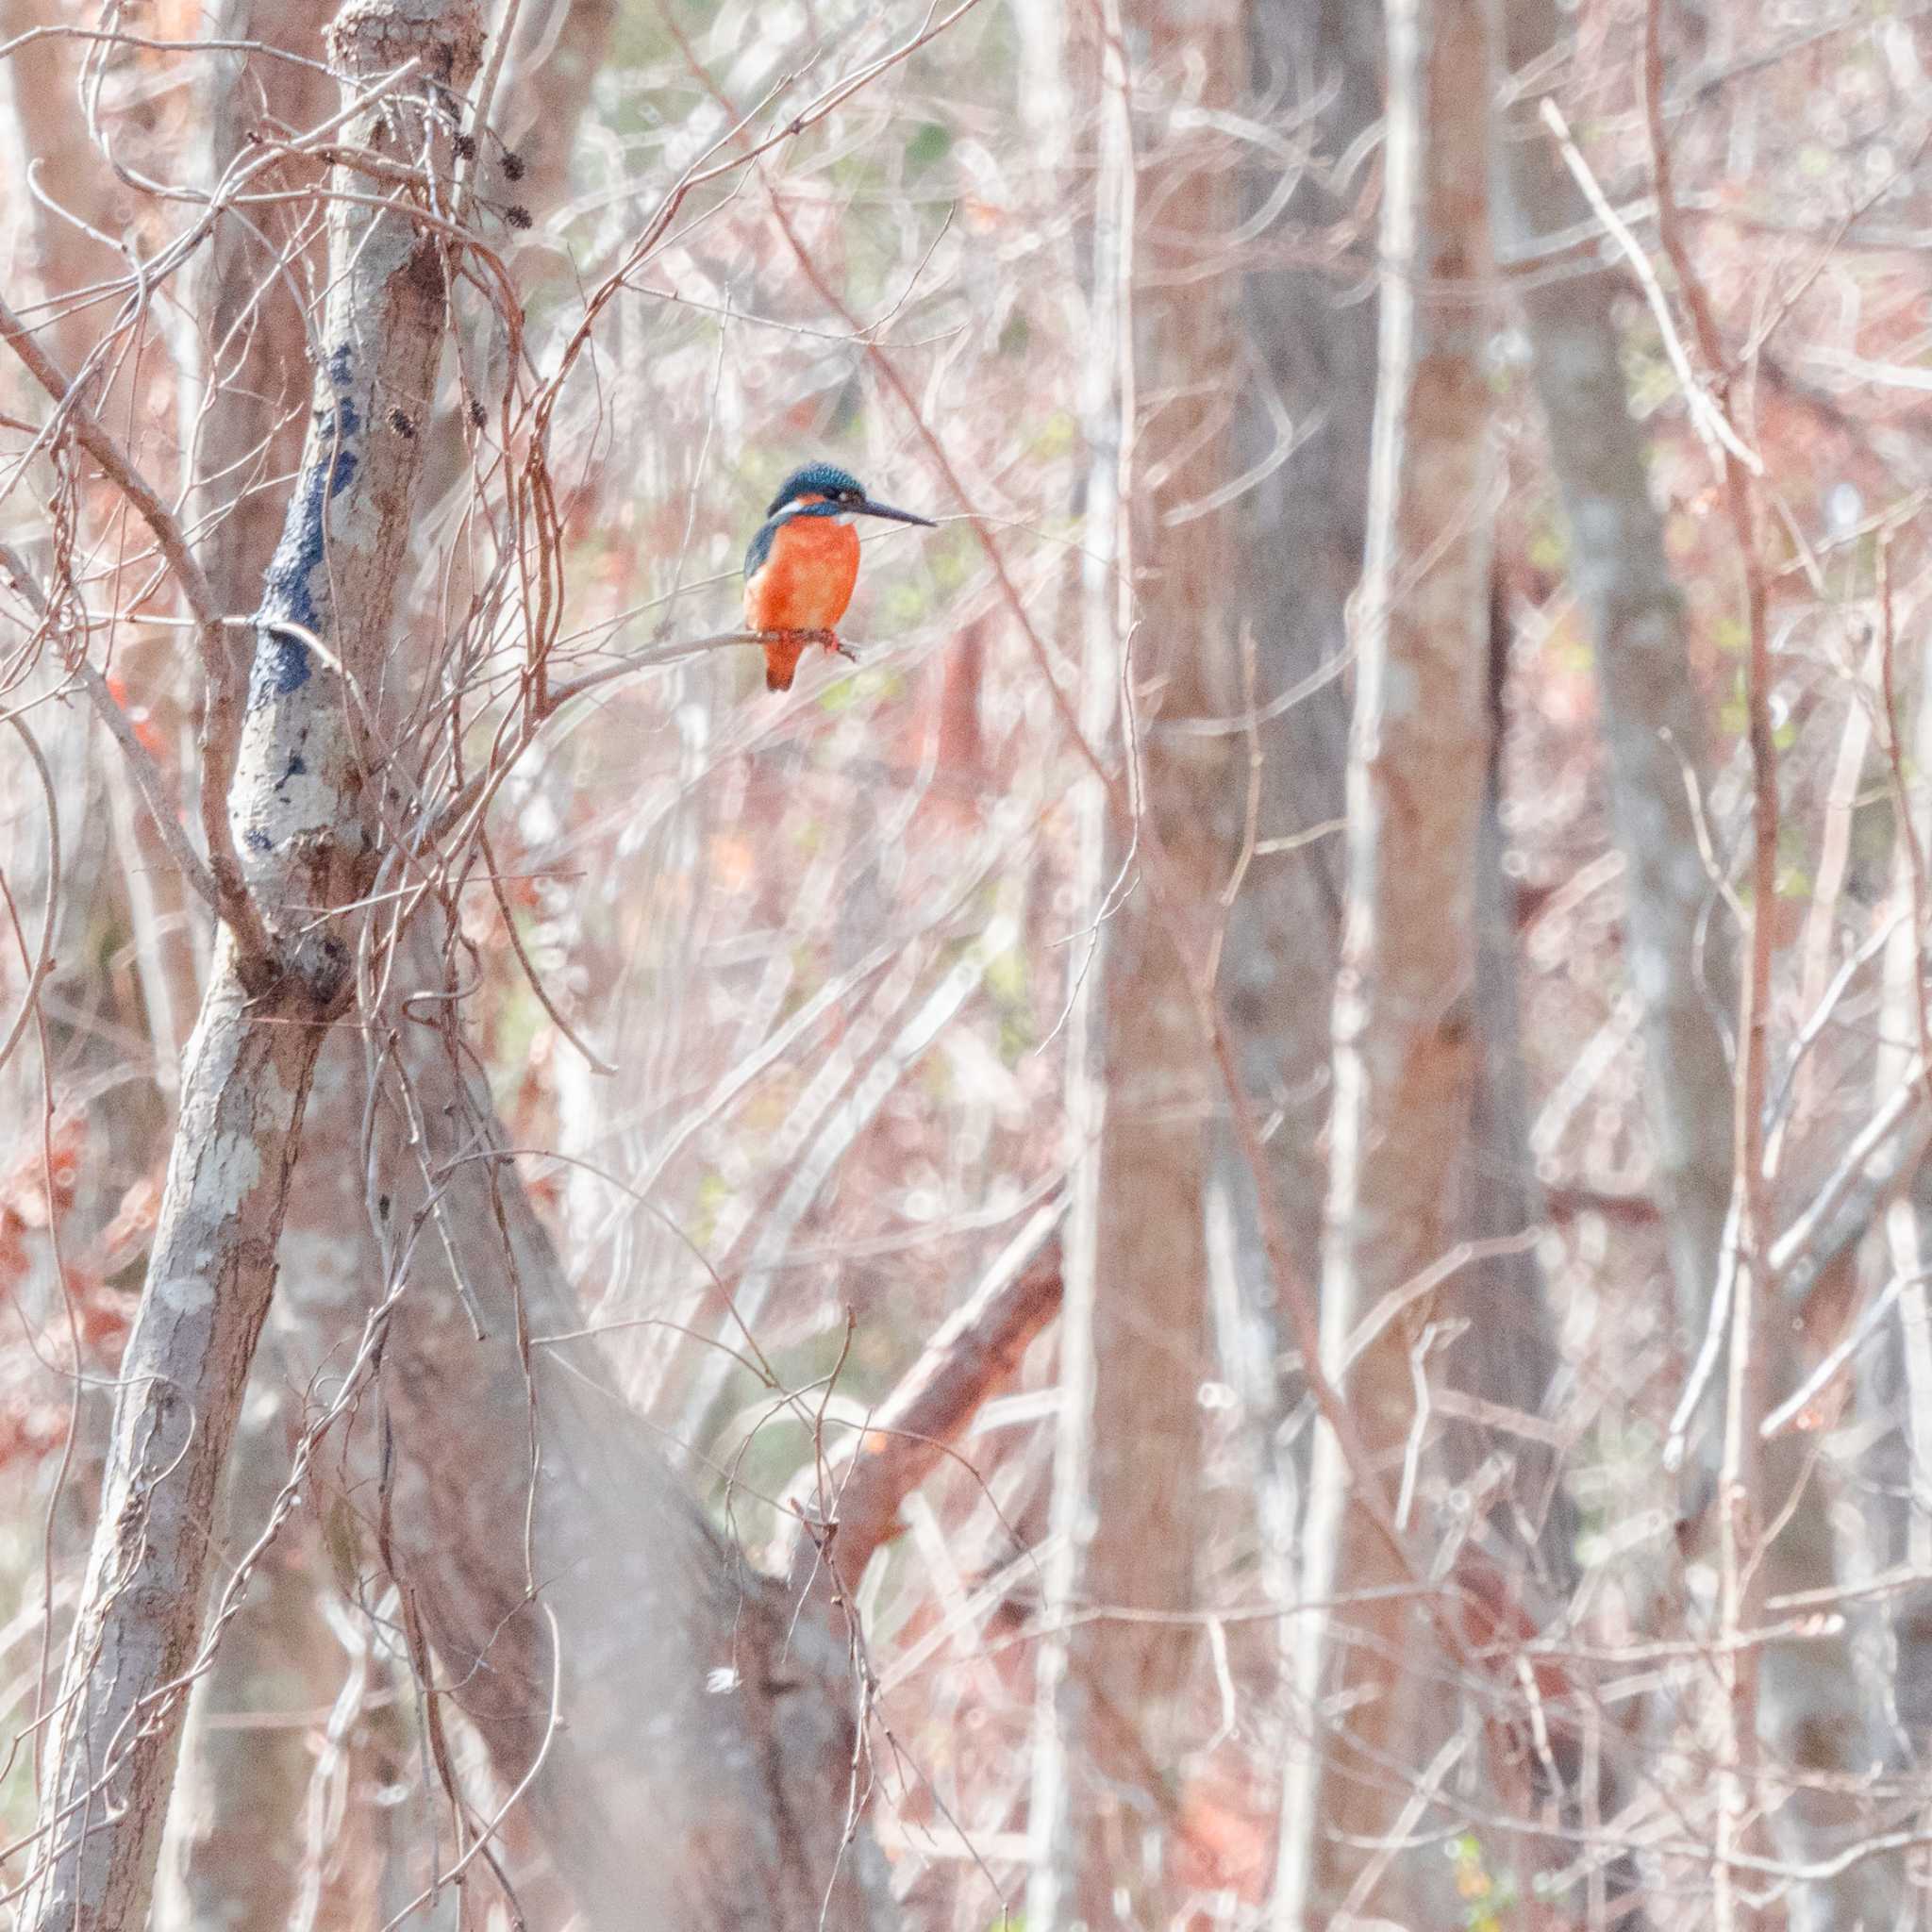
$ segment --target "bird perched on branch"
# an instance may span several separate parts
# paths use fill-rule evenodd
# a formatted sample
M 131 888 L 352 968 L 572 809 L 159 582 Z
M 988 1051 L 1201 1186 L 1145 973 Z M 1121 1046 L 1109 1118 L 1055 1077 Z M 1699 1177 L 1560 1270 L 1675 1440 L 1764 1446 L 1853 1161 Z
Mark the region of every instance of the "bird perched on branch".
M 747 628 L 764 634 L 767 689 L 779 692 L 791 688 L 800 656 L 810 642 L 851 657 L 835 631 L 851 600 L 858 569 L 859 541 L 851 520 L 856 516 L 869 516 L 932 527 L 931 519 L 874 501 L 856 478 L 839 467 L 821 462 L 803 466 L 787 478 L 769 507 L 767 519 L 751 542 L 745 558 L 744 616 Z

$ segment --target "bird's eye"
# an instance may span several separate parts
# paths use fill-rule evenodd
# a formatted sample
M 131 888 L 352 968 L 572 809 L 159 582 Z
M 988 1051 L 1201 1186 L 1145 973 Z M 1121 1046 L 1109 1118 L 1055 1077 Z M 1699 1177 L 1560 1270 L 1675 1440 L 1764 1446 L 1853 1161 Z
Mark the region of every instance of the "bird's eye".
M 847 489 L 840 491 L 840 500 L 842 504 L 853 505 L 860 503 L 863 499 L 863 492 L 855 489 Z

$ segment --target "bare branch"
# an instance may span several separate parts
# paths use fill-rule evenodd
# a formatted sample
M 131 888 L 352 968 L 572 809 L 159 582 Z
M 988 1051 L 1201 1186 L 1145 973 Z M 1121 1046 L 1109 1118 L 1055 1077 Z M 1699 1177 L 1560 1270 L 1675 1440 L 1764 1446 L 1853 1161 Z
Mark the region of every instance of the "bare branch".
M 269 574 L 249 710 L 240 723 L 232 811 L 249 855 L 263 932 L 231 920 L 185 1064 L 177 1131 L 139 1312 L 124 1356 L 97 1529 L 45 1763 L 40 1844 L 19 1920 L 25 1932 L 144 1923 L 191 1666 L 198 1645 L 213 1507 L 248 1368 L 275 1279 L 275 1252 L 311 1076 L 325 1027 L 351 993 L 353 935 L 333 913 L 358 901 L 373 876 L 372 783 L 342 684 L 373 684 L 387 654 L 421 459 L 415 441 L 376 432 L 388 397 L 431 391 L 447 323 L 441 242 L 423 234 L 405 207 L 375 211 L 343 198 L 330 206 L 330 286 L 314 419 L 280 548 Z M 473 0 L 353 0 L 335 24 L 332 54 L 348 85 L 417 55 L 434 78 L 416 101 L 386 100 L 383 126 L 425 153 L 448 153 L 438 87 L 461 87 L 475 68 L 481 33 Z M 75 402 L 75 433 L 141 510 L 168 558 L 211 651 L 222 648 L 218 612 L 178 525 L 94 419 Z M 50 391 L 66 397 L 50 364 L 9 313 L 0 329 Z M 275 627 L 283 618 L 325 641 L 340 675 Z M 240 707 L 239 689 L 212 660 L 225 705 Z
M 258 977 L 273 951 L 261 914 L 249 893 L 227 809 L 245 683 L 228 644 L 212 591 L 177 518 L 13 310 L 0 298 L 0 335 L 57 406 L 57 430 L 67 429 L 121 491 L 154 535 L 195 622 L 208 693 L 202 744 L 201 818 L 218 909 L 233 932 L 242 959 Z
M 187 839 L 168 800 L 167 787 L 153 758 L 98 669 L 82 655 L 73 669 L 97 715 L 120 746 L 160 838 L 192 888 L 214 909 L 219 908 L 212 874 Z M 0 567 L 7 572 L 16 591 L 44 622 L 49 614 L 46 595 L 15 550 L 9 544 L 0 543 Z
M 1063 1283 L 1058 1229 L 1064 1207 L 1058 1203 L 1035 1215 L 993 1263 L 983 1282 L 937 1333 L 901 1382 L 852 1439 L 834 1447 L 802 1480 L 790 1499 L 796 1520 L 787 1537 L 791 1588 L 801 1592 L 829 1574 L 855 1591 L 875 1551 L 899 1533 L 900 1505 L 946 1457 L 976 1410 L 1015 1374 L 1029 1344 L 1058 1310 Z

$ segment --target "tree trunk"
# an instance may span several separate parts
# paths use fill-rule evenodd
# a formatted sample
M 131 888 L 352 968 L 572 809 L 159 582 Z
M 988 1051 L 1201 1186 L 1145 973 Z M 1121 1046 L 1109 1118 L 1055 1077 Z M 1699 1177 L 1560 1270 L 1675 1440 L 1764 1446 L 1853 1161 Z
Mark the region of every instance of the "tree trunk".
M 351 939 L 338 919 L 313 917 L 354 903 L 373 879 L 374 832 L 364 815 L 362 749 L 350 724 L 342 679 L 372 690 L 381 677 L 420 461 L 413 441 L 381 433 L 388 395 L 427 393 L 441 355 L 444 316 L 441 250 L 406 213 L 341 199 L 329 205 L 331 276 L 311 435 L 258 620 L 257 659 L 228 805 L 269 954 L 225 930 L 184 1070 L 180 1119 L 139 1314 L 124 1357 L 96 1534 L 46 1757 L 40 1845 L 20 1924 L 36 1931 L 145 1920 L 190 1673 L 197 1664 L 211 1518 L 252 1354 L 275 1283 L 277 1241 L 312 1069 L 325 1028 L 351 991 Z M 481 33 L 468 0 L 351 8 L 334 29 L 333 61 L 350 88 L 413 56 L 434 82 L 461 89 L 474 72 Z M 420 98 L 392 97 L 382 111 L 409 126 L 408 153 L 439 145 Z M 218 629 L 204 648 L 228 648 Z
M 248 1598 L 191 1699 L 154 1907 L 155 1932 L 279 1932 L 295 1906 L 320 1721 L 302 1723 L 294 1713 L 330 1708 L 348 1659 L 324 1616 L 320 1593 L 331 1583 L 310 1512 L 292 1517 L 261 1564 Z M 305 314 L 297 294 L 321 270 L 315 235 L 302 248 L 299 225 L 310 203 L 218 222 L 196 282 L 199 358 L 183 417 L 198 425 L 194 453 L 206 485 L 196 493 L 209 585 L 223 611 L 243 610 L 254 600 L 277 541 L 289 491 L 280 480 L 298 467 L 312 374 Z M 264 125 L 305 130 L 330 112 L 334 91 L 316 68 L 267 53 L 221 50 L 205 54 L 203 183 L 212 189 Z M 272 1513 L 303 1418 L 282 1362 L 263 1350 L 241 1412 L 221 1519 L 228 1561 L 243 1553 Z M 211 9 L 204 32 L 210 41 L 250 42 L 318 61 L 335 0 L 228 0 Z M 307 1158 L 332 1143 L 312 1099 L 303 1134 Z M 320 181 L 317 169 L 289 165 L 295 179 Z
M 6 64 L 11 108 L 23 162 L 33 167 L 40 195 L 19 197 L 21 266 L 57 307 L 48 326 L 57 358 L 71 372 L 77 373 L 103 332 L 101 317 L 111 311 L 75 301 L 79 293 L 125 273 L 128 263 L 101 239 L 120 225 L 109 212 L 105 163 L 94 151 L 78 108 L 78 61 L 74 42 L 47 31 L 68 18 L 59 0 L 7 0 L 0 8 L 0 40 L 25 42 L 10 53 Z M 25 39 L 38 30 L 45 39 Z
M 1355 251 L 1339 251 L 1335 266 L 1256 267 L 1242 280 L 1243 386 L 1230 454 L 1233 474 L 1257 478 L 1228 508 L 1236 532 L 1233 575 L 1241 622 L 1252 629 L 1261 755 L 1257 852 L 1229 915 L 1220 984 L 1250 1091 L 1263 1118 L 1281 1117 L 1269 1141 L 1277 1203 L 1310 1274 L 1316 1271 L 1327 1175 L 1323 1138 L 1329 1108 L 1329 1009 L 1310 990 L 1333 985 L 1344 890 L 1343 810 L 1349 722 L 1348 604 L 1361 575 L 1376 372 L 1376 313 L 1372 267 L 1351 268 Z M 1308 130 L 1330 161 L 1347 153 L 1382 114 L 1383 28 L 1378 9 L 1348 0 L 1250 0 L 1247 37 L 1254 69 L 1250 99 L 1273 103 L 1285 139 L 1310 101 L 1331 96 Z M 1311 169 L 1272 224 L 1254 239 L 1257 251 L 1349 224 L 1366 182 Z M 1257 167 L 1244 213 L 1257 219 L 1279 189 L 1280 162 Z M 1266 1278 L 1259 1238 L 1249 1230 L 1242 1240 L 1243 1275 Z M 1239 682 L 1232 712 L 1248 708 Z
M 1554 470 L 1570 534 L 1569 573 L 1594 642 L 1612 823 L 1627 864 L 1624 945 L 1628 978 L 1642 1003 L 1651 1077 L 1645 1082 L 1683 1343 L 1692 1350 L 1703 1336 L 1731 1192 L 1731 1074 L 1716 1016 L 1735 1010 L 1734 959 L 1720 929 L 1706 935 L 1714 891 L 1701 858 L 1687 774 L 1707 798 L 1705 717 L 1690 670 L 1683 597 L 1665 557 L 1662 522 L 1651 500 L 1643 434 L 1630 413 L 1612 301 L 1619 284 L 1610 272 L 1580 274 L 1531 275 L 1521 295 Z M 1531 252 L 1542 238 L 1589 220 L 1590 210 L 1531 108 L 1512 129 L 1501 226 L 1513 252 Z M 1555 0 L 1509 0 L 1507 22 L 1509 66 L 1520 68 L 1557 43 Z
M 380 1415 L 365 1413 L 350 1470 L 391 1472 L 349 1497 L 362 1563 L 380 1563 L 385 1522 L 397 1579 L 437 1654 L 441 1683 L 484 1740 L 500 1787 L 524 1786 L 556 1867 L 592 1928 L 634 1924 L 643 1871 L 663 1924 L 866 1932 L 892 1922 L 879 1857 L 850 1810 L 872 1778 L 854 1750 L 855 1689 L 841 1626 L 809 1613 L 794 1620 L 786 1590 L 747 1568 L 707 1525 L 602 1368 L 594 1340 L 558 1341 L 582 1327 L 579 1303 L 526 1196 L 480 1076 L 458 1071 L 432 1001 L 398 1000 L 366 1057 L 346 1035 L 331 1043 L 317 1077 L 316 1117 L 370 1122 L 372 1141 L 300 1169 L 290 1211 L 289 1317 L 277 1340 L 298 1386 L 340 1372 L 341 1341 L 382 1294 L 401 1288 L 379 1371 Z M 441 943 L 426 924 L 406 941 L 395 983 L 423 991 L 441 984 Z
M 1330 1087 L 1330 1010 L 1344 893 L 1343 820 L 1351 686 L 1348 605 L 1362 573 L 1376 374 L 1377 308 L 1372 266 L 1354 266 L 1358 251 L 1338 246 L 1332 265 L 1256 266 L 1242 278 L 1243 386 L 1232 458 L 1237 475 L 1256 478 L 1229 508 L 1237 525 L 1235 575 L 1241 619 L 1254 638 L 1260 774 L 1257 853 L 1228 915 L 1220 982 L 1248 1090 L 1262 1116 L 1274 1122 L 1267 1183 L 1307 1276 L 1319 1273 Z M 1380 10 L 1346 0 L 1250 0 L 1251 114 L 1272 108 L 1271 124 L 1284 139 L 1309 138 L 1330 166 L 1309 169 L 1281 207 L 1279 158 L 1257 153 L 1242 213 L 1253 223 L 1274 216 L 1253 239 L 1257 251 L 1347 232 L 1370 177 L 1341 177 L 1338 164 L 1382 117 L 1384 34 Z M 1249 1176 L 1231 1144 L 1219 1148 L 1245 1350 L 1261 1360 L 1229 1372 L 1254 1421 L 1264 1585 L 1285 1601 L 1298 1594 L 1296 1523 L 1307 1474 L 1308 1432 L 1291 1427 L 1302 1381 L 1278 1366 L 1293 1348 L 1279 1283 L 1273 1283 Z M 1309 1734 L 1304 1712 L 1283 1694 L 1282 1797 L 1296 1804 Z M 1277 1634 L 1281 1685 L 1292 1685 L 1300 1624 L 1288 1619 Z
M 1475 1069 L 1461 1191 L 1463 1229 L 1472 1256 L 1445 1283 L 1437 1310 L 1448 1338 L 1431 1364 L 1432 1403 L 1441 1418 L 1426 1441 L 1423 1468 L 1448 1503 L 1443 1527 L 1462 1547 L 1438 1569 L 1452 1577 L 1463 1624 L 1507 1690 L 1524 1640 L 1560 1624 L 1578 1584 L 1577 1515 L 1557 1449 L 1535 1431 L 1563 1374 L 1556 1316 L 1537 1245 L 1546 1208 L 1531 1161 L 1521 1026 L 1517 891 L 1506 864 L 1502 749 L 1511 628 L 1500 577 L 1493 585 L 1489 685 L 1492 735 L 1476 858 Z M 1594 1691 L 1587 1680 L 1544 1704 L 1548 1755 L 1498 1736 L 1467 1779 L 1480 1794 L 1474 1808 L 1556 1819 L 1562 1831 L 1510 1838 L 1478 1832 L 1487 1866 L 1513 1864 L 1534 1924 L 1574 1924 L 1575 1897 L 1545 1897 L 1537 1885 L 1546 1869 L 1586 1863 L 1585 1896 L 1601 1916 L 1614 1889 L 1624 1932 L 1637 1932 L 1628 1861 L 1576 1859 L 1576 1835 L 1591 1835 L 1616 1811 L 1623 1782 L 1614 1752 L 1586 1762 L 1575 1704 Z M 1458 1718 L 1478 1728 L 1487 1714 L 1483 1697 L 1443 1679 L 1438 1736 Z M 1457 1867 L 1437 1864 L 1424 1911 L 1434 1920 L 1452 1914 Z
M 1456 1175 L 1468 1135 L 1473 1074 L 1475 863 L 1490 740 L 1487 684 L 1491 464 L 1484 353 L 1488 335 L 1490 26 L 1481 0 L 1401 0 L 1391 8 L 1380 366 L 1348 794 L 1348 908 L 1334 1018 L 1335 1091 L 1322 1310 L 1324 1365 L 1355 1418 L 1375 1475 L 1395 1494 L 1416 1410 L 1410 1352 L 1424 1341 L 1428 1301 L 1405 1307 L 1348 1362 L 1356 1327 L 1448 1250 L 1457 1234 Z M 1402 1569 L 1360 1502 L 1350 1507 L 1341 1447 L 1327 1427 L 1318 1435 L 1307 1526 L 1304 1598 L 1317 1605 L 1369 1592 L 1346 1611 L 1306 1619 L 1324 1639 L 1306 1645 L 1300 1691 L 1311 1715 L 1333 1700 L 1346 1723 L 1311 1740 L 1307 1777 L 1286 1814 L 1276 1923 L 1289 1926 L 1322 1909 L 1367 1910 L 1379 1894 L 1386 1843 L 1432 1750 L 1406 1723 L 1428 1649 Z
M 8 227 L 17 269 L 48 308 L 47 338 L 64 370 L 77 372 L 97 340 L 97 313 L 73 304 L 72 292 L 109 279 L 125 265 L 90 231 L 51 212 L 52 200 L 92 225 L 102 223 L 101 175 L 73 107 L 78 63 L 72 43 L 51 36 L 20 44 L 5 65 L 10 126 L 6 158 L 18 183 L 33 169 L 42 195 L 14 194 Z M 31 702 L 22 691 L 8 700 L 18 722 L 8 734 L 7 752 L 17 755 L 16 730 L 30 732 L 44 759 L 51 798 L 34 763 L 16 755 L 0 758 L 0 821 L 14 828 L 6 861 L 6 879 L 25 920 L 44 905 L 53 907 L 52 958 L 67 975 L 75 975 L 94 955 L 90 940 L 103 898 L 115 891 L 112 859 L 121 857 L 131 896 L 146 880 L 119 841 L 82 836 L 114 780 L 92 758 L 92 717 L 78 693 L 60 703 Z M 43 1071 L 31 1051 L 19 1051 L 0 1073 L 0 1120 L 25 1124 L 42 1108 Z M 44 33 L 63 16 L 58 0 L 0 0 L 0 39 Z M 112 1108 L 91 1108 L 90 1134 L 153 1131 L 151 1120 L 137 1117 L 124 1091 Z M 17 1291 L 38 1321 L 58 1306 L 59 1288 L 51 1265 L 25 1277 Z M 99 1043 L 72 1034 L 55 1016 L 48 1032 L 56 1052 L 99 1055 Z M 35 697 L 66 683 L 56 652 L 48 652 Z M 83 1441 L 98 1444 L 100 1397 L 84 1402 Z M 43 524 L 28 555 L 33 559 L 53 548 Z M 90 984 L 77 1003 L 92 1009 L 104 991 Z M 17 953 L 8 971 L 10 1000 L 15 971 L 26 972 Z
M 191 1697 L 159 1862 L 151 1922 L 156 1932 L 278 1932 L 303 1922 L 295 1913 L 307 1865 L 320 1888 L 322 1856 L 341 1854 L 342 1842 L 308 1846 L 304 1822 L 319 1761 L 317 1745 L 352 1663 L 322 1615 L 321 1594 L 334 1586 L 308 1512 L 295 1516 L 256 1569 L 246 1605 L 223 1637 L 209 1670 Z M 303 1417 L 291 1385 L 274 1386 L 272 1349 L 261 1347 L 238 1426 L 220 1518 L 225 1532 L 217 1546 L 218 1569 L 238 1563 L 275 1508 Z M 344 1820 L 341 1840 L 358 1839 L 367 1811 Z
M 1612 304 L 1622 283 L 1607 270 L 1531 275 L 1521 297 L 1570 537 L 1570 576 L 1591 630 L 1601 699 L 1613 831 L 1627 862 L 1624 947 L 1630 981 L 1643 1004 L 1649 1109 L 1676 1297 L 1680 1348 L 1688 1364 L 1707 1327 L 1733 1182 L 1733 1077 L 1716 1016 L 1736 1012 L 1735 963 L 1714 907 L 1690 800 L 1711 795 L 1703 707 L 1691 676 L 1683 599 L 1665 556 L 1661 520 L 1651 500 L 1644 436 L 1630 413 Z M 1845 1809 L 1829 1792 L 1869 1771 L 1868 1732 L 1851 1718 L 1861 1707 L 1850 1622 L 1832 1630 L 1762 1645 L 1759 1716 L 1764 1743 L 1809 1787 L 1779 1809 L 1774 1828 L 1784 1855 L 1805 1863 L 1829 1860 L 1844 1842 Z M 1836 1569 L 1827 1485 L 1790 1437 L 1767 1446 L 1756 1520 L 1777 1532 L 1758 1559 L 1771 1595 L 1826 1588 Z M 1590 208 L 1530 106 L 1510 142 L 1505 227 L 1519 253 L 1589 220 Z M 1824 1913 L 1816 1924 L 1855 1924 L 1887 1890 L 1884 1860 L 1863 1859 L 1800 1890 L 1800 1913 Z M 1559 36 L 1553 0 L 1510 0 L 1507 17 L 1511 67 L 1546 56 Z M 1759 1335 L 1773 1393 L 1790 1388 L 1799 1371 L 1788 1321 L 1772 1319 Z M 1718 1432 L 1695 1437 L 1686 1512 L 1694 1517 L 1707 1499 Z M 1668 1607 L 1681 1617 L 1689 1603 L 1676 1578 Z
M 194 384 L 200 408 L 184 407 L 184 419 L 195 423 L 198 468 L 208 480 L 198 492 L 197 513 L 208 523 L 207 575 L 224 611 L 242 611 L 252 605 L 281 530 L 287 492 L 280 480 L 294 469 L 301 450 L 312 360 L 299 292 L 321 268 L 312 234 L 302 247 L 307 200 L 282 209 L 229 215 L 216 224 L 197 284 L 200 359 Z M 266 125 L 304 131 L 324 120 L 334 105 L 325 76 L 292 58 L 225 50 L 206 53 L 204 180 L 211 190 Z M 313 61 L 323 57 L 325 29 L 335 9 L 328 0 L 224 0 L 208 8 L 206 39 L 254 42 Z M 276 187 L 319 181 L 313 165 L 289 162 Z
M 1090 600 L 1090 691 L 1107 720 L 1124 642 L 1140 776 L 1138 828 L 1114 818 L 1085 887 L 1103 893 L 1140 838 L 1158 849 L 1162 891 L 1142 882 L 1108 913 L 1098 958 L 1077 957 L 1093 1065 L 1107 1081 L 1069 1237 L 1068 1357 L 1055 1518 L 1065 1556 L 1050 1582 L 1056 1599 L 1155 1613 L 1185 1611 L 1193 1602 L 1202 1459 L 1200 1385 L 1208 1371 L 1205 1187 L 1220 1083 L 1201 1024 L 1197 985 L 1221 934 L 1222 898 L 1241 854 L 1249 752 L 1237 720 L 1244 703 L 1230 599 L 1233 517 L 1208 501 L 1228 477 L 1237 333 L 1234 287 L 1224 278 L 1189 275 L 1196 242 L 1231 225 L 1238 185 L 1216 142 L 1188 128 L 1241 99 L 1245 22 L 1237 0 L 1186 7 L 1139 0 L 1101 33 L 1102 166 L 1092 259 L 1090 521 L 1119 526 L 1096 532 Z M 1170 1872 L 1195 1635 L 1182 1621 L 1083 1620 L 1068 1636 L 1048 1684 L 1060 1774 L 1028 1918 L 1093 1928 L 1167 1923 L 1179 1902 Z M 1119 610 L 1121 571 L 1136 592 L 1131 617 Z M 1134 398 L 1159 396 L 1142 426 Z

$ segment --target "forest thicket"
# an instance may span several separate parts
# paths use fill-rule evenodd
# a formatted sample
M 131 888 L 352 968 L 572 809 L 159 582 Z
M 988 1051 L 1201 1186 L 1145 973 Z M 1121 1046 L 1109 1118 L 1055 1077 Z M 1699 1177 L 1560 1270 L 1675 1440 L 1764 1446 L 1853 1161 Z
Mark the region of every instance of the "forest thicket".
M 1932 1912 L 1932 9 L 1891 0 L 0 0 L 9 140 L 0 263 L 0 1910 L 20 1932 L 682 1927 L 769 1932 L 1317 1932 L 1317 1927 L 1906 1932 Z M 870 525 L 845 641 L 774 695 L 740 616 L 740 558 L 782 475 L 830 459 L 938 526 Z

